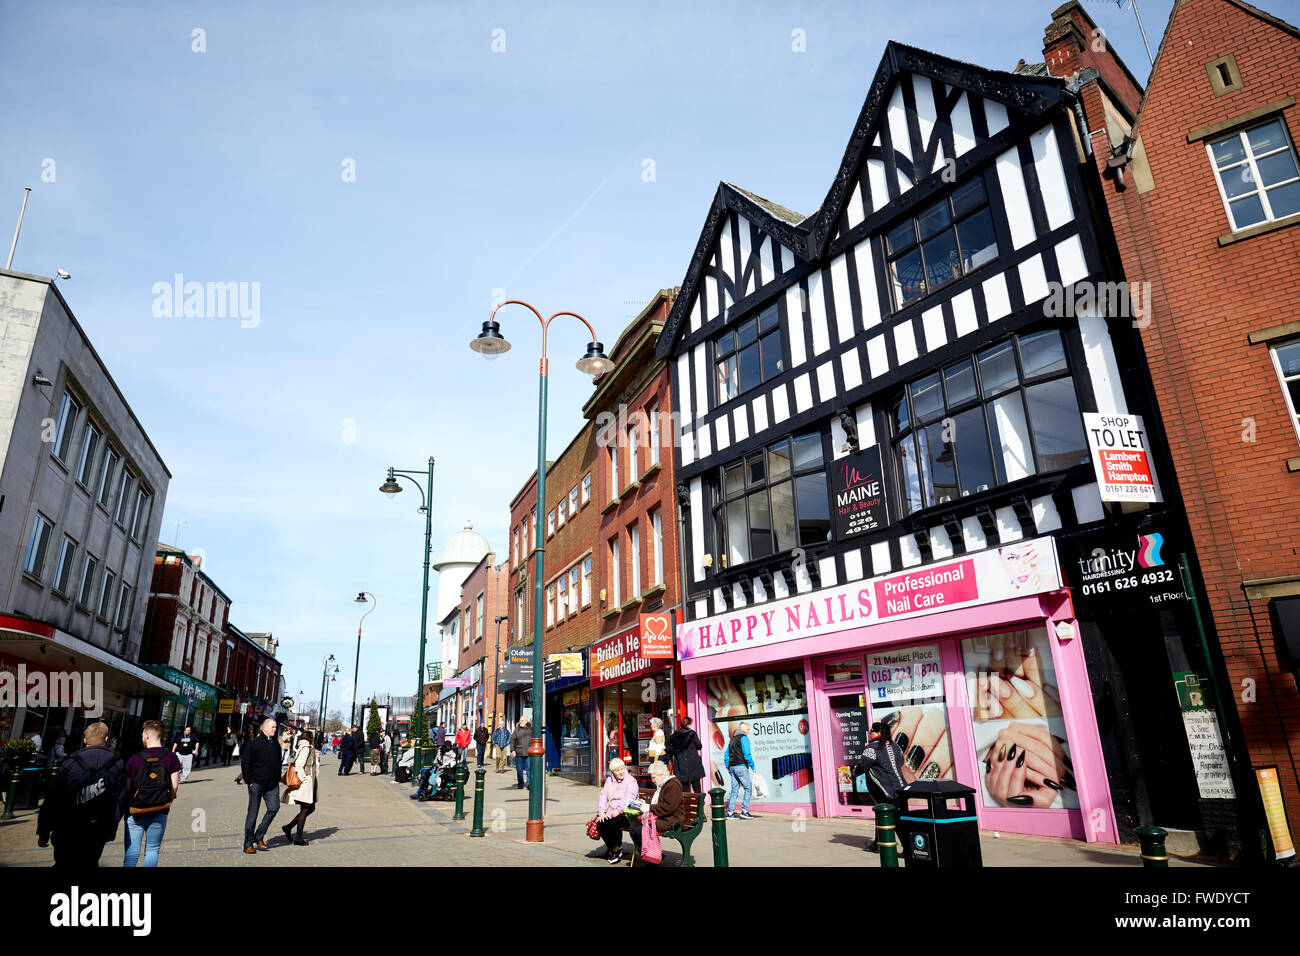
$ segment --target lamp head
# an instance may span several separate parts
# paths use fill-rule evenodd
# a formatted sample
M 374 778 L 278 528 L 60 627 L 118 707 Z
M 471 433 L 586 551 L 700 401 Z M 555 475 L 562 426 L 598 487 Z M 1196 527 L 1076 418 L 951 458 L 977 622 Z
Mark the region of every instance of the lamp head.
M 577 369 L 596 378 L 614 368 L 613 362 L 604 354 L 602 343 L 595 341 L 589 343 L 586 353 L 576 364 Z
M 395 479 L 394 472 L 390 469 L 384 481 L 378 489 L 392 500 L 393 496 L 402 491 L 402 487 Z
M 498 323 L 493 320 L 484 321 L 481 333 L 470 342 L 470 348 L 487 358 L 492 359 L 510 349 L 512 344 L 500 334 Z
M 369 603 L 367 598 L 365 592 L 359 592 L 356 598 L 354 603 L 362 604 Z

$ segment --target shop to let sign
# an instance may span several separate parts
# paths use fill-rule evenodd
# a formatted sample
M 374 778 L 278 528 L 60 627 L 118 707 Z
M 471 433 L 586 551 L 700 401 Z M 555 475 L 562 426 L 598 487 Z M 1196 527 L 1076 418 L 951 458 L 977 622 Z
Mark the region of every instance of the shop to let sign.
M 1156 486 L 1150 450 L 1141 415 L 1084 413 L 1083 417 L 1102 501 L 1124 501 L 1157 502 L 1162 500 Z

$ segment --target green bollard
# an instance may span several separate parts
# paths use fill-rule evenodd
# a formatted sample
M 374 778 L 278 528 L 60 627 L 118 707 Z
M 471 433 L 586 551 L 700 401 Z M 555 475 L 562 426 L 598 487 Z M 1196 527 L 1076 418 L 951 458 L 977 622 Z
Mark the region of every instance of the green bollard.
M 1166 851 L 1165 842 L 1168 832 L 1159 827 L 1151 825 L 1145 825 L 1133 831 L 1139 836 L 1141 857 L 1144 867 L 1153 868 L 1167 868 L 1169 864 L 1169 858 Z
M 475 785 L 473 819 L 473 826 L 469 835 L 473 837 L 483 837 L 485 833 L 483 826 L 485 776 L 486 770 L 482 767 L 475 770 Z
M 898 851 L 896 835 L 897 808 L 888 802 L 873 806 L 875 817 L 875 840 L 879 853 L 881 867 L 898 868 Z
M 21 768 L 14 767 L 12 771 L 3 814 L 0 816 L 0 820 L 8 820 L 14 818 L 14 805 L 16 797 L 19 780 L 22 772 Z
M 455 812 L 452 820 L 464 820 L 467 815 L 464 810 L 464 788 L 468 778 L 468 769 L 466 764 L 463 760 L 456 765 L 455 774 Z
M 720 787 L 714 787 L 709 792 L 711 807 L 711 829 L 712 835 L 714 867 L 729 867 L 729 859 L 726 830 L 725 791 Z

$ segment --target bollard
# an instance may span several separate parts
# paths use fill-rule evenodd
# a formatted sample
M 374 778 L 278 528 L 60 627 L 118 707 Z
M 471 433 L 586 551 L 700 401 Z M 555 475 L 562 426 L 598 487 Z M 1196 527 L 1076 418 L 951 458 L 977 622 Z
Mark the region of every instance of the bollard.
M 475 785 L 473 819 L 473 826 L 469 835 L 473 837 L 483 837 L 485 833 L 483 826 L 485 775 L 485 768 L 478 768 L 475 772 Z
M 1168 832 L 1159 827 L 1151 825 L 1145 825 L 1133 831 L 1139 836 L 1141 857 L 1144 867 L 1155 868 L 1167 868 L 1169 864 L 1169 858 L 1166 852 L 1165 842 Z
M 875 842 L 879 852 L 881 867 L 898 868 L 898 851 L 896 835 L 897 809 L 890 803 L 881 803 L 873 807 L 875 818 Z
M 14 805 L 16 797 L 19 780 L 22 772 L 21 768 L 13 767 L 7 793 L 4 812 L 0 816 L 0 820 L 8 820 L 14 818 Z
M 452 820 L 463 820 L 467 816 L 464 810 L 464 786 L 468 779 L 468 769 L 466 763 L 462 760 L 455 767 L 455 812 Z
M 729 867 L 729 860 L 726 829 L 725 792 L 721 787 L 714 787 L 709 792 L 711 807 L 711 825 L 714 863 L 714 867 Z

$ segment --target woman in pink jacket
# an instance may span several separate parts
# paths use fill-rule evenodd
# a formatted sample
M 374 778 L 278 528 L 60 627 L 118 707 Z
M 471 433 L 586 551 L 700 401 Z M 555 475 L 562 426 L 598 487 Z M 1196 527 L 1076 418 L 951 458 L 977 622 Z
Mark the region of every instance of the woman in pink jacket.
M 624 811 L 630 801 L 638 798 L 638 788 L 636 780 L 628 771 L 623 760 L 616 758 L 609 763 L 609 773 L 600 793 L 597 816 L 597 831 L 607 846 L 606 861 L 611 864 L 618 864 L 622 859 L 622 832 L 628 828 L 628 819 Z

